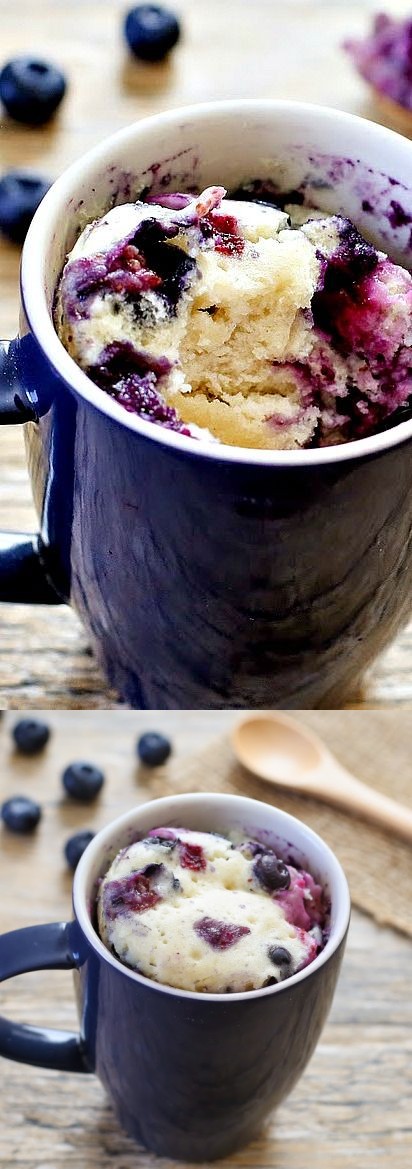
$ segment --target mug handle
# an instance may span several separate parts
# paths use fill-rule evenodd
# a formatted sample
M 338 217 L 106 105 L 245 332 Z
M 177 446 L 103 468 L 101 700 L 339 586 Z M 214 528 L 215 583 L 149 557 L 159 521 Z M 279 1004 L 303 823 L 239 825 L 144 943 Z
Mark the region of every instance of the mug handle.
M 39 537 L 21 533 L 3 532 L 0 536 L 0 601 L 41 604 L 62 604 L 62 599 L 49 581 L 42 559 Z M 20 424 L 30 421 L 38 422 L 38 416 L 34 407 L 20 382 L 17 362 L 13 342 L 0 341 L 0 425 Z
M 79 965 L 79 954 L 72 942 L 73 923 L 58 923 L 36 925 L 15 930 L 0 936 L 0 982 L 15 975 L 31 971 L 47 969 L 73 969 Z M 87 1073 L 93 1071 L 87 1064 L 80 1035 L 66 1031 L 17 1024 L 0 1016 L 0 1055 L 18 1062 L 56 1070 Z

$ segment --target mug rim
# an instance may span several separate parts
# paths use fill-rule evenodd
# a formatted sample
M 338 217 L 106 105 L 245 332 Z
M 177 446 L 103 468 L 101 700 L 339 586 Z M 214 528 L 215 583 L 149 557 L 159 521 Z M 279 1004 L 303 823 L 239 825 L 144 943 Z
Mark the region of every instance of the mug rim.
M 327 963 L 344 940 L 349 926 L 351 910 L 350 892 L 344 871 L 334 852 L 321 837 L 302 820 L 274 806 L 253 798 L 230 793 L 194 792 L 167 796 L 143 802 L 109 823 L 96 834 L 83 853 L 76 870 L 73 883 L 73 907 L 76 920 L 83 934 L 98 956 L 126 977 L 139 984 L 158 992 L 200 1002 L 209 1001 L 225 1003 L 229 1001 L 247 1001 L 272 994 L 278 994 L 309 977 Z M 217 808 L 227 804 L 252 816 L 255 806 L 263 808 L 277 820 L 272 831 L 286 842 L 304 853 L 306 841 L 320 850 L 328 865 L 329 877 L 333 876 L 339 899 L 336 921 L 322 950 L 311 963 L 285 980 L 274 985 L 251 991 L 223 993 L 189 991 L 158 982 L 127 967 L 109 951 L 100 938 L 91 919 L 86 893 L 86 883 L 92 866 L 116 832 L 132 826 L 143 812 L 153 809 L 153 828 L 159 821 L 163 809 L 185 809 L 186 805 L 204 806 L 209 800 Z M 302 847 L 293 841 L 295 825 L 302 831 L 305 841 Z M 309 870 L 312 864 L 308 858 Z
M 232 446 L 208 440 L 188 437 L 132 414 L 94 384 L 69 355 L 57 334 L 47 304 L 43 283 L 38 287 L 32 275 L 41 273 L 48 242 L 48 228 L 53 206 L 69 196 L 73 181 L 83 169 L 103 162 L 114 145 L 145 133 L 151 126 L 164 125 L 188 118 L 192 120 L 237 113 L 270 112 L 279 115 L 296 112 L 346 127 L 354 127 L 367 134 L 373 133 L 378 138 L 393 141 L 403 153 L 412 153 L 412 143 L 396 132 L 354 114 L 313 103 L 265 98 L 244 98 L 200 103 L 158 112 L 124 127 L 107 137 L 70 165 L 54 183 L 43 199 L 31 223 L 22 252 L 20 275 L 22 305 L 30 328 L 49 364 L 71 392 L 128 430 L 179 454 L 217 462 L 269 468 L 293 468 L 297 470 L 307 467 L 331 465 L 377 455 L 412 439 L 412 420 L 401 422 L 378 434 L 334 446 L 293 450 L 265 450 Z

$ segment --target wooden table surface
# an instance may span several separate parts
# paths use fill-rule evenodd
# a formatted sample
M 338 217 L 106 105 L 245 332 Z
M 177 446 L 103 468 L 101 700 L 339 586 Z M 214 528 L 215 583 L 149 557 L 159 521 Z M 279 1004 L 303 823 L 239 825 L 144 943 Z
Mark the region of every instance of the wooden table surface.
M 52 58 L 64 68 L 70 81 L 69 93 L 52 127 L 29 131 L 4 118 L 0 126 L 0 169 L 24 165 L 55 177 L 71 162 L 112 131 L 151 112 L 194 101 L 237 96 L 265 96 L 304 99 L 346 109 L 380 120 L 380 115 L 340 47 L 344 37 L 363 32 L 376 5 L 375 0 L 346 3 L 335 0 L 235 0 L 172 0 L 181 17 L 185 35 L 169 62 L 150 67 L 133 63 L 123 48 L 120 17 L 128 6 L 124 0 L 23 0 L 0 0 L 1 60 L 26 51 Z M 87 650 L 86 639 L 75 614 L 63 607 L 50 612 L 30 606 L 0 606 L 0 708 L 71 707 L 104 708 L 116 705 Z M 353 696 L 352 707 L 412 706 L 412 623 L 369 673 L 361 693 Z M 22 434 L 16 427 L 1 434 L 0 527 L 17 530 L 36 530 L 36 521 L 25 467 Z M 12 337 L 17 322 L 19 254 L 17 248 L 0 241 L 0 336 Z M 409 2 L 388 3 L 384 7 L 401 15 L 409 11 Z
M 231 1169 L 357 1169 L 406 1169 L 412 1164 L 412 998 L 410 991 L 412 940 L 390 930 L 380 928 L 360 912 L 354 912 L 342 971 L 332 1011 L 316 1051 L 298 1086 L 270 1121 L 267 1132 L 252 1145 L 217 1165 Z M 8 892 L 0 902 L 0 931 L 45 921 L 66 920 L 70 915 L 71 880 L 62 856 L 63 841 L 80 826 L 97 829 L 136 803 L 150 798 L 152 772 L 139 772 L 134 752 L 135 739 L 145 728 L 162 729 L 172 737 L 176 759 L 195 753 L 232 726 L 238 716 L 232 712 L 137 712 L 119 711 L 107 716 L 101 712 L 52 712 L 48 717 L 53 733 L 46 752 L 32 761 L 12 753 L 9 731 L 15 716 L 6 713 L 0 726 L 0 801 L 15 792 L 30 793 L 43 805 L 43 818 L 33 838 L 15 837 L 4 829 L 0 834 L 0 887 Z M 100 1085 L 94 1077 L 77 1077 L 3 1061 L 0 1100 L 0 1169 L 155 1169 L 172 1163 L 158 1160 L 135 1146 L 120 1131 Z M 1 1012 L 17 1021 L 76 1029 L 71 973 L 55 971 L 21 976 L 1 986 Z M 62 799 L 59 775 L 74 754 L 104 767 L 107 780 L 97 805 L 83 806 Z

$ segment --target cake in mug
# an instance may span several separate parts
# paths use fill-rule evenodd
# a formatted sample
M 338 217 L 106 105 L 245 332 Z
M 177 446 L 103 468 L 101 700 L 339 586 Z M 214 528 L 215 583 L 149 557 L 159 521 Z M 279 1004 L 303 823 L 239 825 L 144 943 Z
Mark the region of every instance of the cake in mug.
M 368 435 L 407 414 L 412 390 L 412 276 L 364 239 L 349 220 L 283 197 L 277 206 L 257 182 L 228 198 L 224 187 L 212 186 L 199 195 L 175 193 L 117 206 L 84 228 L 65 264 L 55 301 L 55 325 L 64 347 L 92 381 L 129 411 L 185 436 L 248 448 L 293 449 L 340 444 Z
M 122 848 L 101 881 L 97 898 L 98 928 L 102 941 L 124 965 L 157 982 L 191 992 L 223 994 L 256 990 L 280 983 L 312 962 L 328 940 L 329 904 L 326 892 L 308 871 L 284 860 L 271 847 L 254 840 L 180 828 L 160 827 L 152 829 L 145 838 Z

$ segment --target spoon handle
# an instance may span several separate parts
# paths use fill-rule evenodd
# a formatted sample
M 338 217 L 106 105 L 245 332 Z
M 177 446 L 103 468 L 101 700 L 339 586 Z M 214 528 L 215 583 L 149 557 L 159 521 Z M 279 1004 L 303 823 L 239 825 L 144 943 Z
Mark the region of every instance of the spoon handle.
M 325 800 L 345 810 L 400 836 L 405 840 L 412 844 L 412 810 L 386 796 L 359 780 L 334 760 L 332 759 L 324 762 L 317 776 L 313 775 L 310 782 L 305 789 Z

